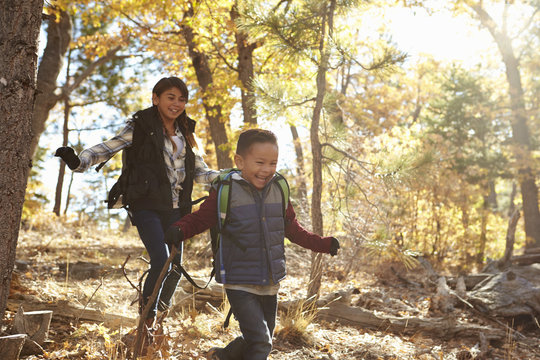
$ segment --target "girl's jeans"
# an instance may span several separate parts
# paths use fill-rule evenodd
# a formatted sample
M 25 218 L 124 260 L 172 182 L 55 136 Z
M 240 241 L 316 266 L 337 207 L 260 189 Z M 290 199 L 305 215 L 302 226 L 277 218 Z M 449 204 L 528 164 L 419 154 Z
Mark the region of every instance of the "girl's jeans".
M 266 360 L 269 355 L 272 348 L 272 339 L 275 323 L 277 308 L 277 295 L 269 296 L 258 295 L 239 290 L 226 289 L 227 296 L 231 306 L 234 316 L 238 321 L 242 336 L 238 337 L 230 343 L 218 354 L 221 359 L 228 360 L 238 359 L 249 360 Z
M 133 212 L 133 223 L 137 228 L 140 237 L 150 257 L 150 268 L 143 286 L 143 305 L 144 307 L 153 291 L 160 273 L 169 256 L 170 251 L 164 240 L 164 234 L 170 225 L 177 221 L 181 218 L 180 209 L 173 209 L 166 211 L 144 210 L 138 210 Z M 148 318 L 156 317 L 157 309 L 163 310 L 167 309 L 171 304 L 171 300 L 180 279 L 180 275 L 175 266 L 169 273 L 164 281 L 157 298 L 148 314 Z M 181 265 L 182 253 L 182 245 L 180 245 L 178 253 L 172 263 Z

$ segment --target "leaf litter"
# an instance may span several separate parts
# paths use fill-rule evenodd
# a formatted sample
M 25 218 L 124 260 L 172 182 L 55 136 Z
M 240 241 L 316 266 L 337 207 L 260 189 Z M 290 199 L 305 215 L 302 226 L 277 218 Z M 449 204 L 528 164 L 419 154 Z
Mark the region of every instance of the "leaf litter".
M 17 252 L 17 260 L 10 291 L 10 298 L 29 296 L 43 303 L 67 302 L 108 314 L 120 315 L 135 319 L 138 311 L 137 293 L 123 275 L 122 266 L 129 254 L 130 260 L 125 267 L 126 274 L 135 285 L 146 269 L 145 251 L 134 228 L 125 233 L 114 230 L 58 222 L 52 226 L 20 230 Z M 286 315 L 279 311 L 271 360 L 308 360 L 365 359 L 369 360 L 412 359 L 432 360 L 473 359 L 479 354 L 478 339 L 464 338 L 443 340 L 418 333 L 413 335 L 395 334 L 383 329 L 373 330 L 321 320 L 313 320 L 304 328 L 307 341 L 294 341 L 290 335 L 278 336 L 283 330 L 280 320 Z M 353 251 L 345 249 L 339 257 L 328 259 L 321 290 L 322 295 L 353 286 L 356 290 L 348 301 L 352 305 L 386 315 L 430 317 L 430 294 L 406 286 L 386 270 L 391 266 L 401 269 L 409 277 L 421 282 L 424 275 L 417 271 L 409 272 L 399 264 L 378 264 L 362 259 L 355 273 L 344 274 L 343 270 Z M 228 329 L 221 328 L 228 308 L 210 306 L 198 308 L 190 301 L 186 305 L 168 315 L 162 323 L 162 334 L 142 359 L 205 359 L 206 350 L 216 346 L 222 347 L 240 334 L 237 322 L 232 320 Z M 53 314 L 48 340 L 44 345 L 45 354 L 29 356 L 25 359 L 129 359 L 131 352 L 129 344 L 133 342 L 135 327 L 107 327 L 103 324 L 88 322 Z M 279 301 L 305 298 L 310 267 L 308 251 L 293 245 L 287 247 L 288 276 L 282 283 L 279 295 Z M 186 243 L 184 251 L 185 267 L 196 275 L 206 277 L 210 272 L 211 258 L 206 236 L 202 235 Z M 532 359 L 538 354 L 510 341 L 490 349 L 490 359 Z M 79 262 L 100 265 L 99 272 L 84 279 L 75 278 L 69 271 L 69 266 Z M 7 310 L 5 321 L 8 325 L 15 314 Z M 461 318 L 474 318 L 462 311 Z

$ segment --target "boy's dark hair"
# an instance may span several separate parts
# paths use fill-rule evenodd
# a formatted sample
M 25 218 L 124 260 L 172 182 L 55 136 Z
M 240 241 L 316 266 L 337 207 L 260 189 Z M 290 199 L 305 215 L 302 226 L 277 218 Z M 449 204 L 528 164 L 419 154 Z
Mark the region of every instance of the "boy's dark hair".
M 182 80 L 177 77 L 169 77 L 167 78 L 163 78 L 158 81 L 153 88 L 152 93 L 155 93 L 158 97 L 164 92 L 174 87 L 178 89 L 181 92 L 182 96 L 186 98 L 186 102 L 189 98 L 189 94 L 187 86 Z
M 269 143 L 273 144 L 277 146 L 277 139 L 274 133 L 268 130 L 260 129 L 250 129 L 241 133 L 237 143 L 236 154 L 243 156 L 249 150 L 250 146 L 256 143 Z

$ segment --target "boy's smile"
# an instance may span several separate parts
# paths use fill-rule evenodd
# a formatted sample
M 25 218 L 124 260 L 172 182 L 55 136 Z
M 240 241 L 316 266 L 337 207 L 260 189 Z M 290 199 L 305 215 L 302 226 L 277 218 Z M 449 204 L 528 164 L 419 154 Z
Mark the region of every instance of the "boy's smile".
M 242 173 L 242 177 L 254 186 L 257 190 L 262 190 L 275 174 L 277 165 L 279 151 L 277 145 L 267 142 L 257 142 L 252 144 L 247 152 L 243 156 L 238 154 L 235 155 L 235 164 Z

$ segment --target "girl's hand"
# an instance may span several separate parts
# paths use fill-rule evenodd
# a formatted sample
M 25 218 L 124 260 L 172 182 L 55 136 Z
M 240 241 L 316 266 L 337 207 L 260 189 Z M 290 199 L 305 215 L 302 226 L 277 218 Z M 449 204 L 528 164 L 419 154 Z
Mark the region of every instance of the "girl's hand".
M 54 156 L 59 157 L 66 163 L 71 170 L 73 170 L 79 167 L 81 161 L 74 151 L 73 148 L 69 147 L 61 147 L 56 150 L 56 151 Z

